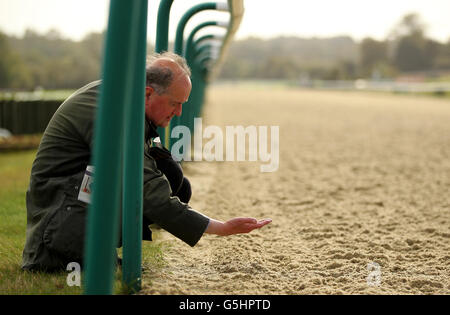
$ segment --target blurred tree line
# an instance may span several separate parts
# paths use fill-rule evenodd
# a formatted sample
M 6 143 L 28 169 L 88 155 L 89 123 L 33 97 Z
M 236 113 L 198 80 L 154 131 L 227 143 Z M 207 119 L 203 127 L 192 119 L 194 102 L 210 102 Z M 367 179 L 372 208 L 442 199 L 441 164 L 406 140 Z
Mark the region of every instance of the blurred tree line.
M 442 43 L 426 37 L 426 27 L 417 14 L 408 14 L 396 25 L 386 39 L 381 41 L 366 37 L 360 43 L 347 36 L 328 38 L 314 38 L 282 37 L 266 40 L 250 38 L 233 42 L 227 54 L 227 59 L 221 71 L 220 79 L 295 79 L 306 78 L 310 79 L 347 80 L 361 78 L 392 78 L 403 73 L 442 70 L 450 70 L 450 41 Z M 0 89 L 33 89 L 38 86 L 48 89 L 76 88 L 99 78 L 104 34 L 100 33 L 91 33 L 78 42 L 62 38 L 56 29 L 42 35 L 28 29 L 22 38 L 10 37 L 0 32 Z M 149 45 L 148 51 L 154 51 Z
M 78 42 L 63 38 L 57 30 L 51 30 L 45 34 L 39 34 L 31 30 L 27 30 L 22 38 L 11 37 L 0 32 L 0 79 L 0 89 L 34 89 L 39 86 L 48 89 L 75 89 L 100 78 L 100 71 L 103 51 L 104 33 L 90 33 L 82 40 Z M 149 46 L 149 51 L 153 48 Z
M 4 58 L 0 59 L 0 88 L 10 88 L 33 89 L 39 85 L 47 89 L 57 89 L 78 87 L 98 78 L 102 53 L 103 39 L 103 34 L 97 33 L 88 34 L 82 41 L 77 42 L 61 38 L 60 34 L 55 29 L 42 36 L 31 30 L 27 30 L 22 38 L 10 37 L 0 33 L 0 55 Z
M 360 45 L 360 56 L 359 63 L 360 71 L 359 76 L 380 75 L 386 77 L 391 77 L 398 73 L 434 71 L 443 70 L 450 70 L 450 37 L 446 44 L 438 42 L 432 39 L 426 37 L 426 27 L 417 14 L 409 14 L 405 16 L 391 32 L 385 41 L 377 41 L 370 38 L 364 39 Z
M 345 80 L 361 78 L 392 78 L 405 73 L 417 72 L 450 71 L 450 40 L 445 44 L 426 37 L 426 26 L 421 20 L 419 15 L 413 13 L 405 16 L 392 30 L 385 40 L 380 41 L 368 37 L 358 43 L 348 36 L 320 39 L 304 39 L 293 37 L 282 37 L 270 40 L 263 40 L 254 38 L 233 42 L 222 72 L 222 78 L 232 79 L 237 78 L 292 79 L 306 78 L 308 79 Z

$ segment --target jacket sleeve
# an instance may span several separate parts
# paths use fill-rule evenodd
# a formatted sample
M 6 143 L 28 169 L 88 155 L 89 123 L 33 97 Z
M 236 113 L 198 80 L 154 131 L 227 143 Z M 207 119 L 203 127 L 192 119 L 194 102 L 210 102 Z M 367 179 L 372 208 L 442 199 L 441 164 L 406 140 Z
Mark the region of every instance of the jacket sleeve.
M 176 197 L 171 196 L 170 184 L 164 174 L 157 169 L 154 159 L 145 152 L 144 159 L 144 192 L 143 208 L 144 216 L 149 220 L 157 224 L 162 228 L 191 246 L 194 246 L 202 236 L 209 223 L 209 218 L 191 208 L 186 204 L 182 202 Z

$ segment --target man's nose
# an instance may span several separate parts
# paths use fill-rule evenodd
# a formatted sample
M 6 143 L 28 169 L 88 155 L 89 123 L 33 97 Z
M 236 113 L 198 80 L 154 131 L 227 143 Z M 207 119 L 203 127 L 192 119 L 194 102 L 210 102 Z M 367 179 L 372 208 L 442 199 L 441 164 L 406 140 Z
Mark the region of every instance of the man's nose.
M 180 104 L 179 106 L 178 104 L 175 110 L 175 115 L 177 116 L 181 116 L 182 112 L 182 105 Z

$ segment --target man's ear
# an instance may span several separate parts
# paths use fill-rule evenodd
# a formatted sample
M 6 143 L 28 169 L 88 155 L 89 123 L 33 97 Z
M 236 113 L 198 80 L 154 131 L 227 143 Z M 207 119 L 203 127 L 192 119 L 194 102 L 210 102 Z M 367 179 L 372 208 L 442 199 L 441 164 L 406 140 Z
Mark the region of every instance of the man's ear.
M 154 89 L 150 86 L 146 86 L 146 95 L 147 97 L 154 93 Z

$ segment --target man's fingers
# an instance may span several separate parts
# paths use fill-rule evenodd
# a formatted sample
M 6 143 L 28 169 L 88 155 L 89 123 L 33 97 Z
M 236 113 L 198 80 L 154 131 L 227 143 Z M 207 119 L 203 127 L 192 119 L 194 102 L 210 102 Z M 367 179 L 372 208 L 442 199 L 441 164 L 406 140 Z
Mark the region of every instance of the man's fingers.
M 235 218 L 228 221 L 225 224 L 227 227 L 228 232 L 225 233 L 225 235 L 237 234 L 244 233 L 248 233 L 255 229 L 258 229 L 272 222 L 272 220 L 270 219 L 265 219 L 258 221 L 258 220 L 254 218 L 242 217 L 238 217 L 240 218 Z
M 272 222 L 272 220 L 270 219 L 263 219 L 265 220 L 261 220 L 256 223 L 257 228 L 263 227 L 264 226 Z
M 261 226 L 267 225 L 268 224 L 272 222 L 272 219 L 264 219 L 260 221 L 257 223 L 262 225 Z
M 244 224 L 264 224 L 264 225 L 269 223 L 272 222 L 272 219 L 264 219 L 259 221 L 254 218 L 236 218 L 236 220 L 239 220 L 239 223 Z
M 247 223 L 244 225 L 247 230 L 248 228 L 251 232 L 251 230 L 260 228 L 272 222 L 272 220 L 270 219 L 263 219 L 265 220 L 256 221 L 251 223 Z

